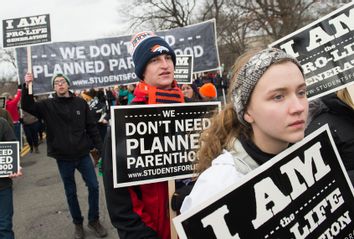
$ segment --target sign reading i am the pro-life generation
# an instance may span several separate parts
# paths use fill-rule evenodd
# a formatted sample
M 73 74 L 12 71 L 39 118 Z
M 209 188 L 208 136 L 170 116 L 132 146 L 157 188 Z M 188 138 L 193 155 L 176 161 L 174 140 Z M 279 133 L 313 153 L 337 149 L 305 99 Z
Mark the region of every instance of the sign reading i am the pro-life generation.
M 18 18 L 8 19 L 3 20 L 3 48 L 9 47 L 24 46 L 26 45 L 39 44 L 51 41 L 51 37 L 50 24 L 49 14 L 45 14 L 41 15 Z
M 19 151 L 19 142 L 15 141 L 9 141 L 5 142 L 0 142 L 0 177 L 8 177 L 10 174 L 19 172 L 18 171 L 20 166 Z
M 231 186 L 219 194 L 212 197 L 206 202 L 175 218 L 174 222 L 180 239 L 216 239 L 223 239 L 228 238 L 237 239 L 254 238 L 261 239 L 286 238 L 305 239 L 314 238 L 318 239 L 349 238 L 354 237 L 354 200 L 353 189 L 330 132 L 328 125 L 325 125 L 308 136 L 303 140 L 287 149 L 264 164 L 247 174 L 235 185 Z
M 176 58 L 176 64 L 174 73 L 174 77 L 178 84 L 190 84 L 192 83 L 193 65 L 193 55 L 177 55 Z
M 200 146 L 198 140 L 201 131 L 209 127 L 211 115 L 220 108 L 220 102 L 201 102 L 199 103 L 165 104 L 145 105 L 119 106 L 111 107 L 112 131 L 113 179 L 115 188 L 157 182 L 193 177 L 195 166 L 196 154 L 195 150 Z
M 307 97 L 311 100 L 341 89 L 354 82 L 354 3 L 353 1 L 320 19 L 269 45 L 272 47 L 280 48 L 298 59 L 303 68 L 307 87 Z

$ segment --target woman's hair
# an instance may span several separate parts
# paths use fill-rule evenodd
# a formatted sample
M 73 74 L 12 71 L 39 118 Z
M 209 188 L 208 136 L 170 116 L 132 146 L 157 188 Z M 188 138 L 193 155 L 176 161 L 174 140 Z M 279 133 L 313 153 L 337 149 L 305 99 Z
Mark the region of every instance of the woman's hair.
M 181 90 L 183 85 L 187 85 L 191 87 L 193 91 L 193 94 L 191 99 L 189 100 L 194 101 L 201 101 L 202 99 L 199 93 L 197 86 L 193 83 L 191 84 L 181 84 L 180 87 Z
M 211 164 L 212 160 L 222 153 L 222 149 L 232 149 L 234 141 L 241 134 L 245 137 L 250 137 L 251 133 L 251 129 L 240 123 L 237 117 L 232 100 L 232 91 L 236 83 L 237 77 L 240 70 L 248 61 L 248 60 L 260 50 L 252 50 L 240 56 L 235 62 L 232 69 L 232 74 L 231 83 L 228 90 L 227 98 L 227 102 L 223 109 L 219 112 L 216 112 L 211 119 L 211 126 L 203 131 L 199 139 L 199 143 L 200 147 L 197 152 L 197 159 L 198 164 L 196 169 L 197 173 L 200 173 L 207 169 Z
M 354 104 L 349 93 L 347 88 L 343 88 L 345 89 L 342 89 L 338 91 L 337 92 L 337 97 L 353 109 L 354 109 Z

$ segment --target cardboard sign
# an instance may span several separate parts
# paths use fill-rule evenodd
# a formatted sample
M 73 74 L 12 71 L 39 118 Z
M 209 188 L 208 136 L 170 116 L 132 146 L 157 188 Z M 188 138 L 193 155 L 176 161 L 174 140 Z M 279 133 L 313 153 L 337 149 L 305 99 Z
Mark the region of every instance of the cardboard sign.
M 19 169 L 20 165 L 19 143 L 18 141 L 17 141 L 10 141 L 6 142 L 0 142 L 0 177 L 7 177 L 12 173 L 17 173 Z
M 4 97 L 0 97 L 0 108 L 3 108 L 3 110 L 6 106 L 6 98 Z
M 282 49 L 298 59 L 304 70 L 309 99 L 314 99 L 338 90 L 354 82 L 354 15 L 354 2 L 351 2 L 326 16 L 271 44 L 269 46 Z
M 40 45 L 31 47 L 32 55 L 33 74 L 36 82 L 33 86 L 33 93 L 38 94 L 52 92 L 51 79 L 54 73 L 64 73 L 69 77 L 72 83 L 70 87 L 73 90 L 131 84 L 139 81 L 135 73 L 133 60 L 130 51 L 130 44 L 131 36 L 118 36 L 93 40 L 69 42 L 58 42 Z M 193 55 L 193 71 L 198 72 L 211 71 L 219 68 L 219 58 L 216 39 L 215 21 L 207 21 L 198 24 L 172 29 L 165 31 L 156 32 L 157 35 L 165 39 L 177 55 Z M 16 49 L 18 73 L 21 77 L 27 73 L 27 55 L 25 47 Z
M 50 23 L 49 14 L 45 14 L 41 15 L 33 16 L 10 19 L 3 20 L 3 48 L 10 47 L 23 46 L 27 45 L 38 44 L 52 41 L 51 40 Z
M 178 84 L 190 84 L 192 83 L 193 65 L 193 56 L 191 55 L 177 55 L 176 64 L 174 74 L 175 80 L 176 80 Z
M 184 178 L 192 177 L 195 165 L 192 163 L 196 160 L 195 150 L 199 147 L 198 142 L 199 135 L 202 130 L 210 126 L 210 117 L 220 106 L 220 102 L 202 102 L 200 103 L 166 104 L 150 105 L 115 106 L 111 108 L 112 130 L 113 179 L 114 181 L 114 187 L 122 187 Z
M 340 159 L 327 124 L 307 137 L 302 141 L 292 146 L 267 162 L 244 176 L 239 183 L 228 188 L 223 192 L 213 197 L 205 203 L 175 218 L 174 222 L 180 239 L 190 238 L 217 239 L 231 238 L 235 239 L 252 238 L 293 238 L 297 239 L 312 238 L 326 239 L 331 238 L 349 238 L 354 236 L 354 202 L 353 189 Z

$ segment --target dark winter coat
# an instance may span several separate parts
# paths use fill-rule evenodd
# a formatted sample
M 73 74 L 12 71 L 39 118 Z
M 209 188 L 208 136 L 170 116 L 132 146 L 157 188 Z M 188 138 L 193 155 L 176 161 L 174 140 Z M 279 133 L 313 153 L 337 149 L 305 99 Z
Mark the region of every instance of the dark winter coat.
M 85 155 L 89 154 L 90 149 L 93 141 L 94 146 L 101 152 L 102 150 L 102 143 L 95 120 L 86 101 L 81 98 L 77 97 L 70 93 L 70 97 L 57 97 L 55 94 L 54 98 L 46 99 L 35 103 L 32 95 L 28 95 L 28 91 L 25 87 L 23 90 L 22 102 L 22 108 L 26 111 L 45 121 L 47 137 L 47 155 L 56 159 L 73 160 L 77 159 Z
M 354 110 L 349 106 L 343 102 L 334 94 L 329 95 L 324 97 L 317 101 L 311 102 L 310 106 L 310 110 L 312 113 L 311 120 L 306 130 L 306 134 L 310 133 L 327 123 L 328 123 L 337 148 L 340 155 L 343 161 L 345 167 L 351 179 L 352 183 L 354 183 L 354 132 Z
M 8 141 L 16 141 L 16 138 L 13 130 L 9 124 L 5 119 L 0 117 L 0 140 L 1 142 Z M 6 177 L 4 178 L 0 178 L 0 190 L 7 188 L 12 186 L 12 181 L 10 178 Z

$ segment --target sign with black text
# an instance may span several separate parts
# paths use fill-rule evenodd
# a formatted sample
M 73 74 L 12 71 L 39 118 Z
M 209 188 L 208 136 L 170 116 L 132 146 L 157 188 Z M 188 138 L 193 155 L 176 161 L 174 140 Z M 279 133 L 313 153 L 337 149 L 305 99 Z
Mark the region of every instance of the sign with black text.
M 174 222 L 180 239 L 188 238 L 219 239 L 231 238 L 235 239 L 252 238 L 264 239 L 277 238 L 293 238 L 297 239 L 312 238 L 322 239 L 337 238 L 350 238 L 354 236 L 354 202 L 353 189 L 337 150 L 327 124 L 298 143 L 287 149 L 267 162 L 244 176 L 239 183 L 228 188 L 223 192 L 211 198 L 205 203 L 175 218 Z
M 49 14 L 40 15 L 10 19 L 6 19 L 2 21 L 3 25 L 3 48 L 10 47 L 23 46 L 27 45 L 38 44 L 52 41 L 51 40 L 50 22 Z
M 191 55 L 177 55 L 176 64 L 174 74 L 175 80 L 176 80 L 178 84 L 190 84 L 192 83 L 193 65 L 193 56 Z
M 6 98 L 4 97 L 0 97 L 0 108 L 5 108 L 6 106 Z
M 9 141 L 7 142 L 0 142 L 0 177 L 7 177 L 12 173 L 17 173 L 19 169 L 20 160 L 19 147 L 19 142 L 17 141 Z
M 196 156 L 195 150 L 199 147 L 198 142 L 200 132 L 210 125 L 210 117 L 214 112 L 220 108 L 220 102 L 201 102 L 197 103 L 165 104 L 149 105 L 116 106 L 111 107 L 112 131 L 113 179 L 115 188 L 177 179 L 192 177 L 194 171 Z
M 326 16 L 269 45 L 272 47 L 280 48 L 298 59 L 304 70 L 307 88 L 308 98 L 313 99 L 338 90 L 354 82 L 354 5 L 353 1 Z
M 51 81 L 53 74 L 60 73 L 66 74 L 71 80 L 71 88 L 72 90 L 119 85 L 131 84 L 139 81 L 135 73 L 133 60 L 130 54 L 130 45 L 131 36 L 119 36 L 93 40 L 70 42 L 58 42 L 35 46 L 32 47 L 32 57 L 33 73 L 35 80 L 33 87 L 34 94 L 38 94 L 52 92 Z M 157 32 L 155 33 L 165 39 L 168 44 L 174 49 L 176 55 L 193 55 L 193 71 L 200 72 L 215 70 L 219 69 L 219 58 L 216 40 L 215 19 L 201 23 L 184 27 Z M 19 47 L 16 51 L 19 78 L 22 79 L 27 71 L 27 58 L 26 49 Z

